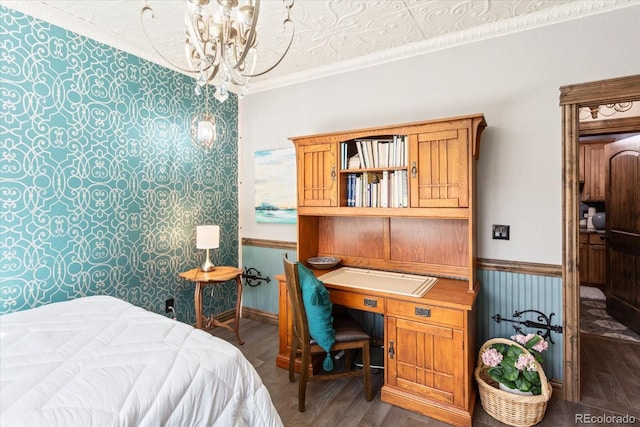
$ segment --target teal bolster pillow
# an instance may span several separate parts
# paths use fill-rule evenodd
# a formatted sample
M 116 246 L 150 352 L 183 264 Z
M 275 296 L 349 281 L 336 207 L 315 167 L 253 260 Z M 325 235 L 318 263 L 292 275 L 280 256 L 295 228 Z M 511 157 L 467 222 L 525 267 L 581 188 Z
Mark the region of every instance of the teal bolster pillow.
M 322 282 L 316 278 L 312 272 L 302 264 L 297 263 L 299 279 L 302 293 L 303 303 L 306 311 L 310 336 L 328 353 L 323 364 L 324 371 L 331 371 L 334 367 L 329 353 L 331 348 L 335 341 L 335 331 L 333 327 L 332 304 L 329 298 L 329 293 Z

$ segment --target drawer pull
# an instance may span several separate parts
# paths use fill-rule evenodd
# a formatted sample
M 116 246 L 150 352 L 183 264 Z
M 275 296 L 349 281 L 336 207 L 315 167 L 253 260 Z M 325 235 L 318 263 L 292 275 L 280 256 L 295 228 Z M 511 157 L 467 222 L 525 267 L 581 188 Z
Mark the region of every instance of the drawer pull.
M 394 341 L 390 341 L 389 356 L 392 360 L 393 359 L 395 354 L 394 345 Z
M 431 313 L 431 310 L 428 308 L 415 307 L 415 314 L 416 316 L 425 317 L 430 317 Z
M 364 298 L 364 305 L 368 307 L 376 308 L 377 306 L 377 300 L 374 299 Z

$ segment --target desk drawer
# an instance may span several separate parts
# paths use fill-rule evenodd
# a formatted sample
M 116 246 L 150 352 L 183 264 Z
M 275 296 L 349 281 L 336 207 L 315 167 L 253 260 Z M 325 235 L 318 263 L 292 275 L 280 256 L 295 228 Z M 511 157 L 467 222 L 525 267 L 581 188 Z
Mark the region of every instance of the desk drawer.
M 460 329 L 464 328 L 464 311 L 434 306 L 429 304 L 417 303 L 387 299 L 387 314 L 393 316 L 423 322 L 440 324 Z
M 372 296 L 360 293 L 355 293 L 336 290 L 330 290 L 330 299 L 335 304 L 345 306 L 354 309 L 378 313 L 384 313 L 385 307 L 385 298 L 377 296 Z

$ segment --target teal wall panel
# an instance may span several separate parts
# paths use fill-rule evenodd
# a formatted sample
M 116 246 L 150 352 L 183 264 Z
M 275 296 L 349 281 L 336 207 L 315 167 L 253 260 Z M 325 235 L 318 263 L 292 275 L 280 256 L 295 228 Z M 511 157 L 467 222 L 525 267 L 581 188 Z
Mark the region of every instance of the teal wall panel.
M 292 250 L 269 248 L 246 245 L 242 245 L 242 257 L 243 267 L 247 269 L 254 268 L 261 272 L 261 277 L 268 277 L 271 279 L 268 283 L 263 280 L 259 286 L 253 287 L 245 285 L 243 291 L 243 306 L 275 314 L 279 312 L 278 290 L 279 286 L 273 276 L 283 274 L 283 257 L 285 253 L 290 260 L 297 260 L 296 255 L 296 250 Z
M 0 233 L 0 314 L 88 295 L 103 294 L 115 296 L 155 312 L 164 313 L 164 300 L 174 297 L 179 320 L 191 323 L 195 320 L 192 285 L 176 275 L 199 264 L 203 254 L 195 249 L 195 225 L 212 223 L 221 225 L 221 247 L 212 254 L 216 264 L 238 265 L 237 141 L 238 99 L 233 95 L 223 104 L 213 102 L 212 110 L 225 121 L 225 136 L 209 153 L 195 147 L 189 140 L 190 118 L 204 102 L 194 94 L 194 79 L 74 33 L 0 6 L 0 89 L 2 100 L 0 112 Z M 223 311 L 235 306 L 235 286 L 231 282 L 203 300 L 207 311 Z
M 541 276 L 500 271 L 478 270 L 478 277 L 482 284 L 478 300 L 478 348 L 489 338 L 499 337 L 508 338 L 516 333 L 513 327 L 513 323 L 508 322 L 496 323 L 491 317 L 499 313 L 502 317 L 511 319 L 515 311 L 522 311 L 530 309 L 537 310 L 549 316 L 553 312 L 552 324 L 561 326 L 563 321 L 562 306 L 562 281 L 560 277 Z M 554 378 L 561 381 L 563 377 L 563 334 L 551 332 L 551 338 L 555 341 L 543 355 L 544 359 L 543 367 L 548 378 Z M 538 321 L 536 314 L 529 313 L 518 319 Z M 524 333 L 536 333 L 537 330 L 522 326 Z

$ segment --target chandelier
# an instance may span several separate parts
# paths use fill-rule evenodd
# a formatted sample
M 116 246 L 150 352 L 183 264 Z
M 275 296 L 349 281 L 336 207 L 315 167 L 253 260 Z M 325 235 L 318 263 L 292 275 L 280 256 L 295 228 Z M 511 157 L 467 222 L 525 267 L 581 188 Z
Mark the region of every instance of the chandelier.
M 141 12 L 141 21 L 143 30 L 153 49 L 161 58 L 173 67 L 181 71 L 198 76 L 198 84 L 195 93 L 200 93 L 199 85 L 212 84 L 216 89 L 214 96 L 218 101 L 223 102 L 227 99 L 229 90 L 236 92 L 240 97 L 248 93 L 250 79 L 266 74 L 279 65 L 288 52 L 291 46 L 295 32 L 295 26 L 289 14 L 295 0 L 283 0 L 283 6 L 287 14 L 282 22 L 283 30 L 291 32 L 284 53 L 268 68 L 259 72 L 255 71 L 258 60 L 258 34 L 256 29 L 259 18 L 261 0 L 243 0 L 240 6 L 238 0 L 215 0 L 216 6 L 213 0 L 185 0 L 185 50 L 188 67 L 177 66 L 170 61 L 156 48 L 147 31 L 144 17 L 148 14 L 152 19 L 156 17 L 148 1 L 146 0 Z

